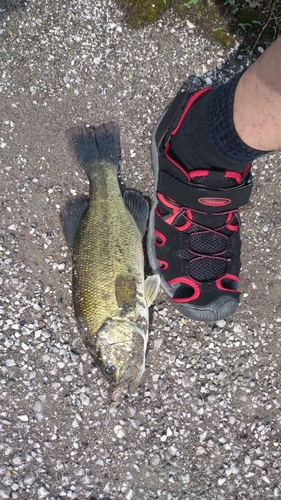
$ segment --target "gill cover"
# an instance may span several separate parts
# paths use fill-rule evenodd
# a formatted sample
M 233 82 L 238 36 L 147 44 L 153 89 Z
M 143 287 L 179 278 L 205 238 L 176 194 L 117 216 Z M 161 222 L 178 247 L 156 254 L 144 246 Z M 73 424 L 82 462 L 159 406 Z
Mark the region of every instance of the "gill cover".
M 147 336 L 139 327 L 132 323 L 117 318 L 115 319 L 109 319 L 101 326 L 96 335 L 95 345 L 96 355 L 96 361 L 104 374 L 109 381 L 115 384 L 124 383 L 128 384 L 134 381 L 139 382 L 144 371 L 145 363 L 145 357 L 147 345 Z

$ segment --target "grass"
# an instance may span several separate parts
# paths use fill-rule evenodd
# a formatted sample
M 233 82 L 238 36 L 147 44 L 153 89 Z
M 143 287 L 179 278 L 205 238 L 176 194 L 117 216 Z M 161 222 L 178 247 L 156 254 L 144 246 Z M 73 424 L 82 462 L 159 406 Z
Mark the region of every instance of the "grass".
M 182 22 L 186 19 L 202 26 L 204 30 L 213 32 L 216 40 L 220 42 L 222 46 L 227 47 L 232 41 L 232 36 L 228 33 L 237 35 L 241 43 L 240 50 L 249 54 L 254 55 L 260 52 L 260 47 L 265 50 L 281 33 L 281 0 L 275 0 L 157 0 L 116 0 L 119 5 L 124 9 L 126 22 L 133 28 L 139 28 L 145 24 L 156 21 L 166 10 L 172 9 Z
M 266 49 L 281 33 L 281 4 L 280 0 L 225 0 L 222 2 L 218 0 L 217 2 L 225 12 L 230 19 L 229 24 L 231 31 L 241 36 L 243 40 L 240 49 L 254 55 L 258 48 Z

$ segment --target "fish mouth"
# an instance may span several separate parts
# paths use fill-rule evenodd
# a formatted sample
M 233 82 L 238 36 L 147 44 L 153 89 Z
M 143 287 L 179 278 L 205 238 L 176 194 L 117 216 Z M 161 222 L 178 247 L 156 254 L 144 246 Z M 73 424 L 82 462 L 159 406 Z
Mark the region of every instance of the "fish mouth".
M 111 401 L 116 402 L 119 400 L 120 400 L 121 396 L 127 393 L 127 385 L 125 384 L 119 384 L 112 388 L 111 395 Z
M 112 387 L 111 396 L 111 400 L 115 402 L 119 400 L 121 396 L 127 393 L 128 394 L 132 395 L 136 390 L 140 382 L 140 380 L 137 381 L 132 378 L 124 382 L 119 383 Z
M 135 393 L 139 385 L 145 369 L 144 363 L 142 366 L 136 366 L 136 364 L 129 364 L 121 368 L 122 370 L 118 379 L 115 383 L 112 383 L 111 391 L 111 395 L 112 401 L 116 401 L 124 394 L 131 394 Z

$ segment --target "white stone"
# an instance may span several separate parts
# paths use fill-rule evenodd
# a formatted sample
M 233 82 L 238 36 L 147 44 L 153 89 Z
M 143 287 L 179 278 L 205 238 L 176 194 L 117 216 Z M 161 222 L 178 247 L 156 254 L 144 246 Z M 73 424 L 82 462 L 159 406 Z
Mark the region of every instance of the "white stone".
M 242 328 L 241 325 L 237 324 L 235 324 L 233 328 L 234 332 L 236 333 L 240 333 L 242 332 Z
M 23 481 L 26 485 L 32 485 L 36 479 L 35 473 L 34 472 L 30 472 L 30 473 L 26 475 Z
M 75 428 L 79 427 L 79 423 L 77 419 L 75 418 L 72 423 L 72 427 Z
M 122 439 L 125 435 L 125 431 L 121 425 L 116 425 L 114 428 L 114 432 L 118 438 Z
M 9 489 L 4 487 L 0 487 L 0 496 L 1 500 L 8 499 L 10 498 L 10 491 Z
M 171 456 L 175 456 L 178 450 L 177 449 L 175 446 L 171 446 L 168 448 L 168 452 Z
M 21 421 L 26 422 L 30 419 L 29 418 L 28 415 L 24 414 L 22 415 L 18 415 L 18 417 Z
M 11 367 L 16 365 L 16 362 L 12 359 L 7 359 L 6 361 L 6 365 L 7 367 Z
M 36 401 L 34 405 L 34 411 L 37 412 L 41 412 L 42 408 L 42 403 L 40 401 Z
M 196 454 L 198 455 L 202 455 L 206 453 L 206 451 L 202 446 L 198 446 L 196 450 Z
M 49 492 L 45 487 L 41 486 L 38 490 L 38 499 L 45 498 L 48 496 Z
M 185 482 L 185 484 L 189 483 L 190 479 L 190 475 L 188 473 L 182 476 L 181 477 L 181 478 L 184 484 Z
M 154 466 L 158 465 L 160 463 L 160 459 L 159 455 L 156 454 L 151 460 L 151 464 Z
M 89 406 L 90 400 L 88 396 L 84 393 L 81 393 L 80 396 L 81 403 L 86 406 Z
M 255 463 L 253 464 L 261 468 L 263 468 L 265 466 L 265 462 L 262 460 L 256 459 L 258 460 L 256 460 L 252 463 Z
M 188 28 L 193 29 L 195 28 L 195 25 L 189 21 L 187 20 L 186 19 L 186 24 Z
M 19 456 L 15 456 L 12 460 L 13 464 L 16 465 L 21 465 L 22 463 L 22 458 Z

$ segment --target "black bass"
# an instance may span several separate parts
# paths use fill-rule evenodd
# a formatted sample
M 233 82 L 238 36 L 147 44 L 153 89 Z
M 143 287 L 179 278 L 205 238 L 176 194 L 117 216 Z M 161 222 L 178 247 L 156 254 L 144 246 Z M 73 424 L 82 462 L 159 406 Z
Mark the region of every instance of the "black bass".
M 144 261 L 142 243 L 148 217 L 149 209 L 147 201 L 138 193 L 132 190 L 126 190 L 122 197 L 117 176 L 119 168 L 120 154 L 119 130 L 114 123 L 107 123 L 96 128 L 83 126 L 72 128 L 66 132 L 69 144 L 79 163 L 88 176 L 90 191 L 87 202 L 81 201 L 74 207 L 73 203 L 69 205 L 64 216 L 64 229 L 68 242 L 73 248 L 73 300 L 76 315 L 86 346 L 108 380 L 114 384 L 113 399 L 117 399 L 123 390 L 134 391 L 144 373 L 149 324 L 148 309 L 158 293 L 159 277 L 155 275 L 144 280 Z

